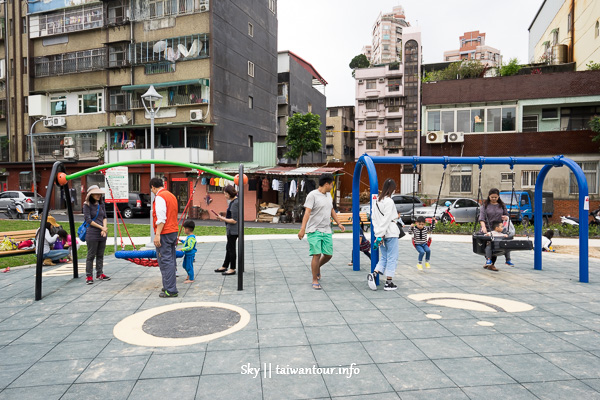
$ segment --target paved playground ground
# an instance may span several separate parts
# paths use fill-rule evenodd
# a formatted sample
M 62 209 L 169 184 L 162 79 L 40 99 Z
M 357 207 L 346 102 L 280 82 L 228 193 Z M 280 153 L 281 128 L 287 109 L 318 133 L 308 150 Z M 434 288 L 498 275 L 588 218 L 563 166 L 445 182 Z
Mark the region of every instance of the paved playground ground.
M 416 270 L 416 253 L 408 241 L 401 241 L 395 292 L 371 291 L 366 283 L 367 258 L 362 254 L 363 270 L 355 273 L 348 265 L 352 243 L 347 235 L 335 235 L 333 260 L 323 268 L 322 291 L 312 290 L 307 242 L 287 237 L 254 240 L 247 236 L 245 289 L 237 292 L 237 276 L 225 277 L 212 271 L 220 266 L 226 249 L 222 239 L 197 245 L 196 282 L 185 286 L 182 268 L 178 282 L 180 298 L 159 299 L 161 285 L 159 269 L 142 267 L 108 256 L 104 270 L 113 280 L 85 286 L 83 278 L 73 279 L 52 267 L 44 268 L 43 300 L 34 302 L 34 267 L 22 267 L 0 276 L 0 399 L 238 399 L 567 399 L 600 399 L 600 259 L 590 259 L 590 284 L 578 283 L 578 257 L 564 254 L 543 254 L 544 271 L 533 271 L 533 252 L 514 252 L 516 268 L 504 267 L 502 257 L 499 261 L 500 273 L 482 269 L 483 258 L 472 253 L 469 241 L 433 241 L 431 270 Z M 190 302 L 219 302 L 241 307 L 249 313 L 249 322 L 240 331 L 203 343 L 171 347 L 151 347 L 128 344 L 112 335 L 115 325 L 130 315 L 162 306 Z M 524 303 L 528 311 L 510 312 L 513 303 L 502 299 Z M 472 298 L 460 294 L 482 295 L 494 298 Z M 449 303 L 472 309 L 444 307 Z

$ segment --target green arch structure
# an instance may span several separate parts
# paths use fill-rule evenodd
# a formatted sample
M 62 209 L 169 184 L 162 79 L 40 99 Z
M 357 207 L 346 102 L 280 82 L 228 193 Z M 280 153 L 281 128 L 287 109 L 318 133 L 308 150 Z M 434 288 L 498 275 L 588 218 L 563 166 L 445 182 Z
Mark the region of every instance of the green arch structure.
M 40 224 L 40 229 L 41 237 L 45 237 L 46 225 L 49 214 L 49 206 L 55 186 L 58 186 L 62 192 L 67 205 L 69 220 L 70 233 L 72 237 L 76 236 L 71 198 L 68 186 L 63 180 L 62 186 L 58 181 L 58 173 L 64 173 L 66 182 L 96 172 L 119 166 L 140 165 L 164 165 L 177 166 L 202 171 L 228 180 L 235 181 L 234 177 L 216 170 L 196 164 L 175 161 L 163 160 L 131 160 L 99 165 L 66 176 L 66 169 L 64 164 L 60 161 L 55 162 L 52 168 L 47 188 L 43 212 Z M 243 259 L 244 251 L 243 238 L 244 222 L 243 213 L 244 207 L 240 207 L 240 223 L 238 225 L 239 232 L 238 251 L 238 290 L 243 290 L 243 278 L 242 278 L 244 267 Z M 42 278 L 43 246 L 38 246 L 36 252 L 37 258 L 35 284 L 35 300 L 41 300 L 42 296 Z M 73 252 L 73 278 L 78 278 L 78 267 L 77 252 Z M 239 201 L 243 204 L 243 183 L 238 194 Z M 239 175 L 244 176 L 242 163 L 240 164 Z

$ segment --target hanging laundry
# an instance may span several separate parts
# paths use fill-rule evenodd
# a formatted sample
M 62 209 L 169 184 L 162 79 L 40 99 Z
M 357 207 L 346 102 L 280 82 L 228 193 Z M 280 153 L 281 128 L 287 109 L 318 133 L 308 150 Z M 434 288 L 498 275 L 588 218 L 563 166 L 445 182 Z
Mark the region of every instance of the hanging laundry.
M 297 192 L 297 184 L 295 180 L 292 180 L 290 183 L 289 190 L 288 195 L 289 193 L 289 197 L 295 197 Z
M 201 178 L 201 183 L 202 185 L 206 185 L 207 183 L 207 179 L 208 178 L 205 177 Z
M 282 181 L 278 181 L 278 187 L 277 191 L 282 192 L 286 191 L 285 190 L 285 183 Z
M 221 178 L 219 181 L 219 186 L 221 187 L 225 187 L 225 182 L 226 180 Z
M 277 191 L 278 191 L 278 189 L 279 181 L 277 179 L 273 179 L 272 182 L 271 186 L 272 190 Z
M 303 192 L 304 190 L 305 180 L 303 179 L 300 184 L 300 191 Z
M 216 178 L 212 177 L 209 182 L 210 186 L 216 186 L 215 183 L 215 179 Z

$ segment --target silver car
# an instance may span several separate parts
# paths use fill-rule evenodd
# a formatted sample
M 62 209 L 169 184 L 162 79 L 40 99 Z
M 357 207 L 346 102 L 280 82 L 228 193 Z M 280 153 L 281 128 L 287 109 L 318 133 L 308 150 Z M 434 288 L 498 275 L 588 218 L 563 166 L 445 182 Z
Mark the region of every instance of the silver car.
M 421 209 L 426 206 L 418 197 L 410 195 L 398 195 L 400 194 L 392 196 L 398 213 L 400 213 L 402 217 L 403 222 L 408 223 L 412 223 L 413 204 L 414 206 L 415 217 L 418 216 L 417 210 Z M 369 204 L 360 204 L 360 212 L 371 213 Z
M 431 206 L 419 208 L 416 212 L 416 216 L 423 216 L 426 218 L 432 218 L 435 210 L 435 218 L 438 220 L 443 220 L 442 214 L 449 208 L 450 213 L 454 216 L 456 222 L 463 223 L 474 222 L 478 211 L 478 204 L 475 200 L 467 198 L 447 198 L 441 199 L 437 202 L 437 211 L 435 203 Z M 449 206 L 445 205 L 449 202 Z
M 24 211 L 26 212 L 34 211 L 35 207 L 34 194 L 33 192 L 21 191 L 6 191 L 1 193 L 0 194 L 0 209 L 7 209 L 9 204 L 13 201 L 10 199 L 19 200 L 23 203 Z M 42 210 L 44 206 L 44 198 L 37 193 L 37 206 L 38 210 Z

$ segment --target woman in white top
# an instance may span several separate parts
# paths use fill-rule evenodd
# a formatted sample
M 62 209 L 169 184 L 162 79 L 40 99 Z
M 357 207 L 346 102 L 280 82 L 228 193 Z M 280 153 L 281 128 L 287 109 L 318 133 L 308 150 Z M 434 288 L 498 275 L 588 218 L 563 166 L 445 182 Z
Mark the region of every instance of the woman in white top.
M 381 194 L 378 200 L 374 205 L 371 211 L 372 226 L 373 232 L 376 238 L 381 238 L 380 256 L 379 261 L 373 273 L 367 275 L 367 282 L 372 291 L 377 289 L 375 282 L 376 274 L 386 275 L 387 279 L 383 290 L 396 290 L 397 286 L 392 281 L 396 269 L 399 253 L 399 228 L 396 222 L 399 216 L 392 198 L 391 197 L 394 193 L 397 186 L 395 181 L 390 178 L 384 182 Z

